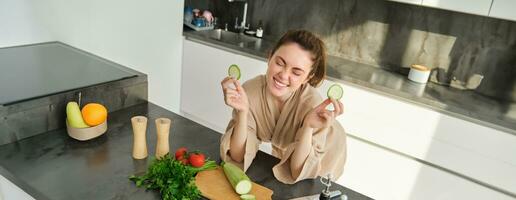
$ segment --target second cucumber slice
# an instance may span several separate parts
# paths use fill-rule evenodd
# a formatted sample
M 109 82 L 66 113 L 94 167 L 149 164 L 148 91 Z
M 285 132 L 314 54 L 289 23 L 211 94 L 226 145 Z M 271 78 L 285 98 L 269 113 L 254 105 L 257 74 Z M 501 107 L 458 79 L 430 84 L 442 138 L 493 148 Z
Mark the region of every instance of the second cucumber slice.
M 241 72 L 239 67 L 237 66 L 239 65 L 233 64 L 229 66 L 228 71 L 228 75 L 236 79 L 237 80 L 239 80 L 241 76 Z
M 328 90 L 327 94 L 328 98 L 334 99 L 336 100 L 340 100 L 342 98 L 343 94 L 343 89 L 340 85 L 336 84 L 333 84 Z

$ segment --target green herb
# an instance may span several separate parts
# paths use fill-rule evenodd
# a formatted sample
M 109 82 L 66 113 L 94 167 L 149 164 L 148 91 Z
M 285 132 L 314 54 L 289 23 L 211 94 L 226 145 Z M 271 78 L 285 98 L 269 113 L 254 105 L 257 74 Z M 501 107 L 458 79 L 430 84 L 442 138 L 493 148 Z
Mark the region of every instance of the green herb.
M 190 200 L 199 199 L 201 196 L 200 192 L 195 184 L 195 174 L 201 171 L 216 168 L 217 164 L 213 161 L 208 161 L 201 167 L 197 168 L 185 165 L 171 157 L 168 153 L 163 158 L 154 160 L 152 164 L 150 165 L 146 174 L 142 176 L 132 176 L 128 178 L 133 181 L 134 181 L 137 187 L 143 186 L 147 189 L 155 190 L 159 190 L 164 200 Z

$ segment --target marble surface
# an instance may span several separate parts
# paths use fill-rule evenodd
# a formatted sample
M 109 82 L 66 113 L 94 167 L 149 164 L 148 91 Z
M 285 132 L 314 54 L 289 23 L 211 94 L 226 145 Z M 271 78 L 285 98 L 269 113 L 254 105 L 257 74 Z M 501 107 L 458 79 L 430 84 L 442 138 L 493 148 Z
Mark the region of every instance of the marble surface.
M 128 199 L 160 199 L 159 193 L 155 191 L 146 191 L 142 188 L 138 188 L 127 178 L 131 175 L 145 172 L 151 159 L 135 160 L 131 158 L 133 132 L 131 128 L 130 117 L 137 115 L 143 115 L 149 118 L 147 130 L 147 143 L 150 156 L 155 153 L 156 135 L 154 120 L 159 117 L 166 117 L 172 120 L 169 142 L 172 150 L 184 146 L 192 150 L 199 150 L 206 153 L 209 158 L 219 160 L 219 142 L 221 135 L 210 129 L 150 103 L 146 103 L 127 108 L 109 114 L 108 131 L 100 137 L 89 141 L 81 142 L 70 138 L 64 129 L 49 132 L 12 143 L 0 146 L 0 174 L 7 178 L 36 199 Z M 265 153 L 259 152 L 247 173 L 252 180 L 274 190 L 273 199 L 285 199 L 319 193 L 323 187 L 319 180 L 305 180 L 293 185 L 282 184 L 273 177 L 272 168 L 279 160 Z M 361 200 L 370 198 L 342 186 L 334 184 L 333 189 L 339 189 L 351 199 Z
M 321 36 L 327 45 L 329 54 L 341 58 L 405 74 L 411 64 L 421 64 L 434 68 L 432 81 L 444 84 L 450 84 L 454 87 L 461 88 L 476 74 L 483 75 L 482 83 L 473 91 L 497 99 L 516 102 L 516 41 L 516 22 L 450 11 L 383 0 L 327 0 L 323 1 L 303 0 L 288 0 L 278 1 L 255 0 L 249 1 L 247 21 L 254 30 L 261 19 L 264 25 L 264 37 L 274 42 L 288 29 L 307 29 Z M 229 23 L 229 30 L 233 29 L 235 18 L 242 19 L 243 3 L 239 2 L 230 3 L 226 0 L 186 0 L 185 5 L 211 10 L 215 16 L 220 17 L 219 24 Z
M 439 112 L 516 135 L 516 103 L 507 101 L 503 101 L 484 96 L 473 91 L 468 91 L 460 90 L 437 84 L 431 82 L 425 85 L 420 85 L 408 80 L 405 76 L 398 73 L 369 65 L 360 63 L 333 56 L 329 56 L 329 60 L 327 68 L 327 79 L 334 81 L 349 84 L 383 95 L 407 102 L 426 107 Z M 184 35 L 187 39 L 235 53 L 266 61 L 268 53 L 275 43 L 266 39 L 256 42 L 250 42 L 240 45 L 231 44 L 209 37 L 211 34 L 207 32 L 202 32 L 190 31 L 185 28 Z

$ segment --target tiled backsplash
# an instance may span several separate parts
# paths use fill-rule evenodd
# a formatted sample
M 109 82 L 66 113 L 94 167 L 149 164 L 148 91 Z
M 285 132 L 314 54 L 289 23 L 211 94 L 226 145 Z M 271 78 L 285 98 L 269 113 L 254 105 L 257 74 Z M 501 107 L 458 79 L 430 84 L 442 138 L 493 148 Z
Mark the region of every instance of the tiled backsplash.
M 285 0 L 281 1 L 261 0 L 249 0 L 248 20 L 254 28 L 261 19 L 264 24 L 264 38 L 270 40 L 276 40 L 288 29 L 307 29 L 320 35 L 327 45 L 329 54 L 354 61 L 388 69 L 402 73 L 407 73 L 407 68 L 412 64 L 422 64 L 434 68 L 432 81 L 447 85 L 451 83 L 455 87 L 459 87 L 476 74 L 483 76 L 481 83 L 476 89 L 478 93 L 504 100 L 516 101 L 516 22 L 448 11 L 381 0 L 327 0 L 323 1 L 303 0 Z M 219 24 L 228 23 L 230 28 L 234 25 L 235 16 L 241 18 L 244 4 L 240 2 L 230 3 L 226 0 L 186 0 L 185 5 L 211 10 L 219 19 Z

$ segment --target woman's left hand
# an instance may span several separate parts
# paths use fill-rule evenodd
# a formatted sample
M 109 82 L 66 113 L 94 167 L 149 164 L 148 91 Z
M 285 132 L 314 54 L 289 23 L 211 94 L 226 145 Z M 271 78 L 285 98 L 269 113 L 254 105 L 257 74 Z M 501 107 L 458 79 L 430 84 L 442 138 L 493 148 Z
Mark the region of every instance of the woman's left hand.
M 304 120 L 303 125 L 308 127 L 311 128 L 325 128 L 330 126 L 333 122 L 335 118 L 343 113 L 343 105 L 340 101 L 328 98 L 316 107 L 311 110 L 307 115 Z M 334 111 L 330 111 L 326 110 L 326 108 L 329 104 L 333 104 L 334 108 Z

